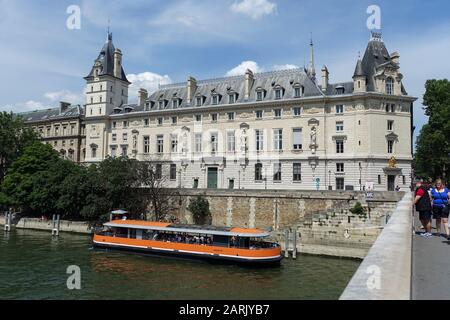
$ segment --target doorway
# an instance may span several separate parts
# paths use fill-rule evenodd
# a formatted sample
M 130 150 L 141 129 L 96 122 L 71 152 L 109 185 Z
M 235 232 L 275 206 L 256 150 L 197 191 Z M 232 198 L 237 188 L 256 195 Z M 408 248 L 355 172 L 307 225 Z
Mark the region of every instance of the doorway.
M 208 168 L 207 187 L 209 189 L 217 189 L 218 187 L 218 168 L 216 167 L 212 167 Z
M 392 175 L 388 175 L 388 191 L 395 191 L 395 186 L 396 188 L 395 184 L 396 176 Z

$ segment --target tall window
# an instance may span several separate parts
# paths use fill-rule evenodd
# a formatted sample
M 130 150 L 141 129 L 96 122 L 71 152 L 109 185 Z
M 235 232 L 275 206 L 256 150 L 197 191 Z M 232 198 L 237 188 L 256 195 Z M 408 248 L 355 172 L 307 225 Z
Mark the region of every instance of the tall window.
M 172 125 L 176 125 L 178 120 L 179 119 L 175 116 L 174 116 L 170 119 L 172 119 Z
M 393 95 L 394 91 L 394 82 L 393 78 L 389 77 L 386 80 L 386 94 L 391 95 Z
M 178 141 L 178 137 L 175 133 L 174 135 L 171 135 L 171 152 L 173 153 L 177 153 Z
M 336 131 L 339 132 L 343 132 L 344 130 L 344 122 L 342 121 L 337 121 L 336 124 Z
M 114 145 L 114 147 L 111 147 L 111 157 L 115 158 L 117 155 L 117 149 Z
M 394 121 L 390 120 L 388 120 L 387 129 L 389 131 L 393 131 Z
M 336 153 L 339 154 L 343 154 L 344 152 L 344 141 L 342 140 L 337 140 L 336 143 Z
M 394 145 L 394 141 L 392 140 L 388 140 L 387 145 L 387 150 L 388 154 L 392 154 L 393 153 Z
M 147 117 L 145 120 L 144 118 L 144 126 L 147 127 L 149 126 L 150 121 Z
M 195 115 L 195 121 L 199 123 L 202 122 L 202 115 Z
M 217 113 L 213 113 L 212 115 L 211 113 L 211 121 L 213 122 L 217 122 L 218 120 L 218 114 Z
M 293 163 L 293 181 L 297 182 L 301 181 L 301 163 Z
M 158 126 L 162 126 L 164 121 L 164 118 L 162 117 L 158 117 L 157 122 L 158 122 Z
M 336 105 L 336 114 L 343 114 L 344 112 L 344 106 L 342 105 Z
M 216 153 L 218 150 L 218 134 L 216 133 L 211 133 L 211 141 L 210 139 L 211 145 L 211 151 L 212 153 Z
M 116 129 L 117 125 L 117 122 L 113 121 L 115 122 L 112 122 L 112 128 L 115 129 Z
M 282 164 L 280 163 L 275 163 L 273 167 L 274 171 L 273 172 L 273 181 L 276 182 L 280 182 L 282 177 Z
M 171 164 L 170 167 L 170 180 L 176 180 L 177 176 L 177 168 L 176 164 Z
M 127 146 L 122 146 L 122 155 L 121 153 L 122 157 L 126 157 L 127 156 L 127 152 L 128 148 Z
M 283 150 L 283 130 L 281 129 L 274 129 L 274 150 L 278 150 L 277 151 Z
M 294 117 L 300 117 L 301 115 L 301 108 L 299 107 L 294 107 L 293 110 Z
M 197 153 L 202 152 L 202 135 L 201 133 L 197 133 L 196 135 L 195 133 L 195 150 Z
M 92 158 L 96 158 L 97 156 L 97 149 L 96 147 L 92 147 L 91 150 L 91 156 Z
M 160 154 L 164 152 L 164 136 L 162 135 L 158 135 L 157 138 L 157 153 L 161 153 Z
M 259 163 L 255 164 L 255 181 L 262 181 L 263 179 L 263 175 L 262 171 L 263 167 L 262 168 L 262 163 Z
M 235 118 L 235 113 L 234 112 L 230 112 L 226 115 L 228 115 L 228 119 L 229 121 L 233 121 Z
M 275 99 L 279 100 L 280 99 L 282 98 L 282 89 L 276 89 L 275 92 Z
M 277 118 L 281 118 L 282 116 L 282 110 L 280 109 L 275 109 L 274 112 L 274 117 Z
M 256 146 L 256 151 L 263 151 L 264 149 L 264 131 L 261 129 L 257 129 L 255 130 Z
M 161 180 L 162 178 L 162 164 L 156 164 L 155 173 L 155 177 L 157 180 Z
M 294 90 L 294 97 L 297 98 L 301 97 L 301 88 L 299 87 L 295 87 Z
M 263 111 L 261 110 L 257 110 L 259 111 L 255 111 L 255 115 L 257 120 L 259 120 L 263 118 Z
M 293 131 L 293 150 L 302 150 L 302 129 L 300 128 L 294 128 Z
M 336 163 L 336 172 L 341 173 L 343 173 L 345 169 L 344 164 L 345 163 Z
M 236 151 L 235 141 L 235 131 L 228 131 L 227 134 L 227 144 L 228 152 L 234 152 Z
M 150 153 L 150 137 L 148 136 L 144 136 L 143 145 L 143 152 L 146 154 Z
M 345 182 L 344 178 L 336 178 L 336 190 L 344 190 L 345 188 Z
M 123 121 L 123 128 L 128 128 L 128 121 Z

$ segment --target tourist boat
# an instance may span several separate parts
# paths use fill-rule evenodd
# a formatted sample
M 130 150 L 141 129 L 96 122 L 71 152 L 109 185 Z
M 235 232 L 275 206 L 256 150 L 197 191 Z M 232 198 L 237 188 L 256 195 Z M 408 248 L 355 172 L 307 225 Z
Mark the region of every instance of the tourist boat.
M 227 262 L 251 264 L 256 265 L 279 264 L 283 257 L 280 246 L 276 243 L 264 241 L 270 234 L 264 230 L 256 229 L 234 228 L 187 225 L 158 222 L 152 222 L 136 220 L 117 219 L 104 224 L 103 230 L 94 234 L 93 243 L 95 248 L 120 250 L 144 254 L 161 255 L 189 258 L 196 258 Z

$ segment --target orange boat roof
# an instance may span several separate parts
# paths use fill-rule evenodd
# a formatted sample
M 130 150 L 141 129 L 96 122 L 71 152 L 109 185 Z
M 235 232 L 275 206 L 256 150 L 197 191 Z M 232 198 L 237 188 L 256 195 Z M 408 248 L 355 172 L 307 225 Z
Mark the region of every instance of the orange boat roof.
M 255 229 L 237 228 L 233 228 L 229 231 L 235 233 L 242 233 L 257 234 L 265 232 L 265 231 L 259 229 Z

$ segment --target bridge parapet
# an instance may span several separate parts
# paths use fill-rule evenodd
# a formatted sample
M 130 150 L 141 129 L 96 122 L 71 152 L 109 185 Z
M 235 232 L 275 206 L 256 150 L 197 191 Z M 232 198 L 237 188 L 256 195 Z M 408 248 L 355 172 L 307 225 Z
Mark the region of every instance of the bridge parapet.
M 412 193 L 406 193 L 402 200 L 398 204 L 396 210 L 363 261 L 340 298 L 340 300 L 411 300 L 412 244 L 412 209 L 413 197 Z

